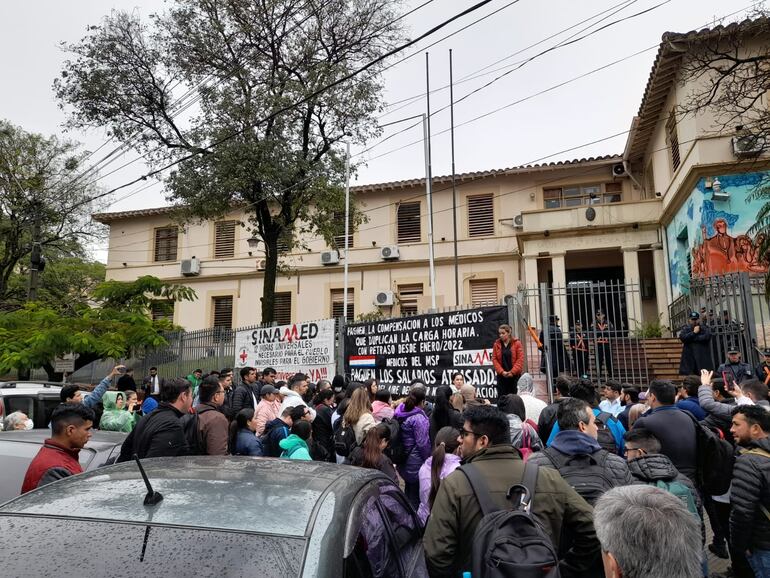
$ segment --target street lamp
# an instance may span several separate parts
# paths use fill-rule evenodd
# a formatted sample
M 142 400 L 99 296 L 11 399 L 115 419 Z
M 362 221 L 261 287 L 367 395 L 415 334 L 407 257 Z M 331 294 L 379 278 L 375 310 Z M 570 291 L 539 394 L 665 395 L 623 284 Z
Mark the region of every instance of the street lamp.
M 255 249 L 258 247 L 260 240 L 254 235 L 247 240 L 247 241 L 249 248 Z

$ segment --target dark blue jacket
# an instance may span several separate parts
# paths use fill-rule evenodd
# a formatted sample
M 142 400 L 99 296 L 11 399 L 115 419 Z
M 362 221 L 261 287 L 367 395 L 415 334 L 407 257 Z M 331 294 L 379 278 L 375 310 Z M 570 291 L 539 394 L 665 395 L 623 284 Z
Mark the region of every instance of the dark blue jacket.
M 606 425 L 612 434 L 618 449 L 618 453 L 622 456 L 625 448 L 624 435 L 626 430 L 622 423 L 617 419 L 609 419 Z M 560 432 L 560 427 L 557 420 L 556 421 L 549 437 L 546 443 L 546 445 L 550 447 L 558 433 Z M 593 412 L 596 417 L 601 413 L 602 413 L 600 409 L 594 407 Z
M 661 454 L 667 455 L 673 463 L 677 470 L 691 479 L 695 479 L 696 467 L 697 442 L 695 425 L 692 418 L 675 406 L 671 405 L 655 408 L 635 422 L 633 429 L 645 429 L 652 433 L 661 443 Z
M 257 456 L 261 456 L 261 446 L 257 441 L 255 433 L 247 428 L 242 428 L 237 433 L 234 455 Z
M 290 428 L 286 424 L 281 418 L 277 418 L 267 423 L 265 427 L 266 436 L 265 441 L 265 445 L 266 455 L 270 457 L 279 457 L 284 450 L 279 446 L 279 442 L 289 436 L 290 432 Z
M 700 421 L 706 418 L 706 413 L 701 407 L 699 402 L 697 398 L 689 397 L 676 403 L 676 407 L 682 410 L 687 411 L 691 413 Z

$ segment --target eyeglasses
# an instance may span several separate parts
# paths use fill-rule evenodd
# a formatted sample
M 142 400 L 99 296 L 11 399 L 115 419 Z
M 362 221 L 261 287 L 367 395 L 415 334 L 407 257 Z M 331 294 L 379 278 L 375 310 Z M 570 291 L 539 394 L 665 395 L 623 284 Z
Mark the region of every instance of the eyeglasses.
M 461 431 L 461 436 L 464 438 L 470 435 L 472 435 L 476 437 L 479 435 L 474 432 L 466 430 L 463 428 Z
M 639 448 L 631 448 L 625 447 L 623 453 L 626 457 L 631 452 L 638 452 L 643 454 L 645 453 L 643 449 Z

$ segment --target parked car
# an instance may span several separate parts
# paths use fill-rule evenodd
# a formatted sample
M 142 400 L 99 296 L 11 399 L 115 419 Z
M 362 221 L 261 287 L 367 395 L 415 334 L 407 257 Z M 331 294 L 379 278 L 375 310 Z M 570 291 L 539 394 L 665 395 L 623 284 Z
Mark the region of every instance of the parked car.
M 9 381 L 0 383 L 0 421 L 13 412 L 20 411 L 26 414 L 34 423 L 34 428 L 47 428 L 54 408 L 60 404 L 61 383 L 25 381 Z
M 326 463 L 263 458 L 207 457 L 154 458 L 142 462 L 153 489 L 164 497 L 157 505 L 143 506 L 146 490 L 136 462 L 117 464 L 49 484 L 0 506 L 0 533 L 3 537 L 3 573 L 19 576 L 33 569 L 36 575 L 111 576 L 210 576 L 237 576 L 331 578 L 426 577 L 421 528 L 417 516 L 393 481 L 379 471 Z M 71 536 L 109 536 L 84 556 L 81 548 L 73 548 Z
M 0 503 L 6 502 L 19 495 L 25 474 L 30 463 L 39 450 L 45 440 L 51 435 L 49 429 L 34 429 L 26 431 L 18 431 L 0 432 L 0 495 Z M 89 471 L 104 465 L 114 463 L 120 452 L 120 447 L 128 434 L 94 430 L 91 440 L 80 452 L 79 457 L 80 464 L 84 471 Z

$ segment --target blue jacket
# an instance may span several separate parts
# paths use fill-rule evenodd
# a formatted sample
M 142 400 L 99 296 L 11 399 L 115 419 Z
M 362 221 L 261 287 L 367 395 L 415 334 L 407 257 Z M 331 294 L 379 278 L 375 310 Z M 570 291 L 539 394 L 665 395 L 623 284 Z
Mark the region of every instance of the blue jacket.
M 618 449 L 618 454 L 623 455 L 624 451 L 624 436 L 626 429 L 620 421 L 616 419 L 612 419 L 606 424 L 613 436 Z M 547 441 L 546 445 L 550 447 L 554 439 L 559 432 L 560 428 L 557 420 L 554 424 L 551 434 Z M 602 413 L 600 409 L 594 407 L 593 412 L 596 417 L 601 413 Z
M 676 407 L 682 410 L 687 411 L 691 413 L 700 421 L 706 418 L 706 412 L 701 408 L 698 398 L 689 397 L 676 403 Z
M 111 383 L 111 377 L 107 376 L 96 387 L 83 401 L 83 405 L 90 408 L 96 407 L 101 400 Z
M 265 444 L 266 456 L 273 457 L 279 457 L 283 450 L 279 445 L 280 441 L 288 437 L 290 433 L 290 429 L 280 417 L 267 423 L 265 427 L 267 434 L 263 434 L 265 437 Z
M 255 433 L 247 428 L 242 428 L 237 433 L 234 455 L 257 456 L 261 456 L 262 447 L 257 441 Z

